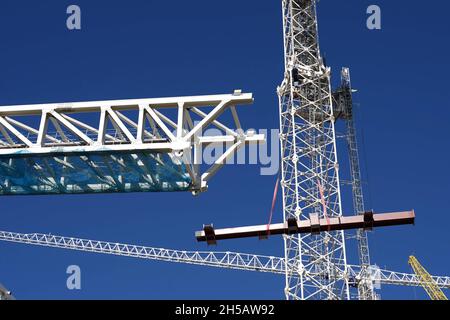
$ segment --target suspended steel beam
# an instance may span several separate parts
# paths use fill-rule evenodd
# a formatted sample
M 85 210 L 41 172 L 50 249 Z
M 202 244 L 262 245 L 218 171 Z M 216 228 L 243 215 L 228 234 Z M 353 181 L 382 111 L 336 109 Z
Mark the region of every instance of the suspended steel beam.
M 357 216 L 336 217 L 319 219 L 317 215 L 311 215 L 309 220 L 302 220 L 290 219 L 286 222 L 277 224 L 252 226 L 232 228 L 220 229 L 215 230 L 211 225 L 205 226 L 203 231 L 196 232 L 195 236 L 199 242 L 206 242 L 209 244 L 216 244 L 217 240 L 222 240 L 254 237 L 265 238 L 269 235 L 281 235 L 304 234 L 308 233 L 313 234 L 318 234 L 325 232 L 353 229 L 360 229 L 371 230 L 371 228 L 403 225 L 414 224 L 415 220 L 415 211 L 402 212 L 379 214 L 375 214 L 372 212 L 367 212 L 363 215 Z

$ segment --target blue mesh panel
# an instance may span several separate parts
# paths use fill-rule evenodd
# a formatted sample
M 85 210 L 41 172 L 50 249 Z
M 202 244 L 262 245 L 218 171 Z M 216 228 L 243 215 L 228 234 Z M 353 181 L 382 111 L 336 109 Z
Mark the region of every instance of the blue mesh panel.
M 61 194 L 104 193 L 121 192 L 149 192 L 186 191 L 190 188 L 191 180 L 185 169 L 184 165 L 175 163 L 167 154 L 151 153 L 152 152 L 112 153 L 104 152 L 96 154 L 81 154 L 66 156 L 44 156 L 0 157 L 0 195 L 28 195 Z

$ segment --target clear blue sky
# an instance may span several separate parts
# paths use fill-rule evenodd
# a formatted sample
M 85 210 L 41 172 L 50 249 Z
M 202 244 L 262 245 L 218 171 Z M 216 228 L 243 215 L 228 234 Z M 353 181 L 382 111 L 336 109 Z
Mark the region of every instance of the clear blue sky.
M 255 104 L 241 113 L 245 127 L 278 128 L 278 108 L 275 88 L 282 80 L 283 64 L 281 21 L 281 1 L 232 0 L 226 1 L 104 1 L 42 1 L 2 0 L 0 6 L 0 105 L 224 93 L 240 88 L 255 95 Z M 432 274 L 450 274 L 449 240 L 448 236 L 450 176 L 447 167 L 449 156 L 449 75 L 448 15 L 450 4 L 445 1 L 437 1 L 424 8 L 420 1 L 353 0 L 349 1 L 321 1 L 319 5 L 321 48 L 336 76 L 342 66 L 351 66 L 353 85 L 360 90 L 357 96 L 359 133 L 363 128 L 369 187 L 366 191 L 368 206 L 380 212 L 416 209 L 417 226 L 378 230 L 370 235 L 372 260 L 382 267 L 409 272 L 408 255 L 415 253 Z M 266 223 L 276 177 L 259 176 L 259 166 L 227 166 L 214 179 L 208 192 L 196 198 L 188 194 L 126 194 L 48 197 L 4 197 L 0 199 L 0 229 L 21 232 L 38 232 L 180 249 L 208 250 L 205 246 L 194 241 L 193 232 L 206 223 L 226 226 Z M 230 298 L 283 299 L 284 278 L 279 276 L 149 261 L 11 244 L 0 243 L 0 281 L 13 290 L 19 299 L 135 298 L 140 299 L 169 298 Z M 267 241 L 243 240 L 221 243 L 216 249 L 282 255 L 282 242 L 279 237 Z M 70 32 L 65 28 L 66 7 L 77 3 L 82 9 L 82 31 Z M 365 26 L 367 6 L 374 3 L 382 7 L 382 31 L 369 31 Z M 74 292 L 66 289 L 66 267 L 74 264 L 81 266 L 83 290 Z M 384 298 L 426 298 L 421 289 L 385 287 L 381 293 Z M 344 189 L 345 208 L 349 207 L 348 189 Z M 281 221 L 281 209 L 278 201 L 276 220 Z

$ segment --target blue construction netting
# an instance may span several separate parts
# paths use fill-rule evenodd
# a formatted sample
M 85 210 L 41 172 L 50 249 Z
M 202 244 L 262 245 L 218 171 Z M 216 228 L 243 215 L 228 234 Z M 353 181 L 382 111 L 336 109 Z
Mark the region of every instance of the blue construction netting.
M 184 165 L 173 159 L 168 154 L 147 152 L 120 153 L 105 152 L 96 154 L 84 154 L 52 156 L 54 155 L 41 156 L 0 157 L 0 195 L 30 195 L 63 194 L 105 193 L 189 191 L 192 182 Z

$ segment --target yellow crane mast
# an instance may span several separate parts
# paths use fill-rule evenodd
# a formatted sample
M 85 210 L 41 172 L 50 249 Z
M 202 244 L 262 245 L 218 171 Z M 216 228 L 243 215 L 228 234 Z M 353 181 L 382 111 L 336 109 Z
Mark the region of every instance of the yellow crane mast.
M 408 262 L 412 268 L 414 272 L 419 278 L 423 287 L 432 300 L 448 300 L 442 290 L 440 289 L 431 276 L 424 267 L 423 267 L 415 256 L 410 256 Z

